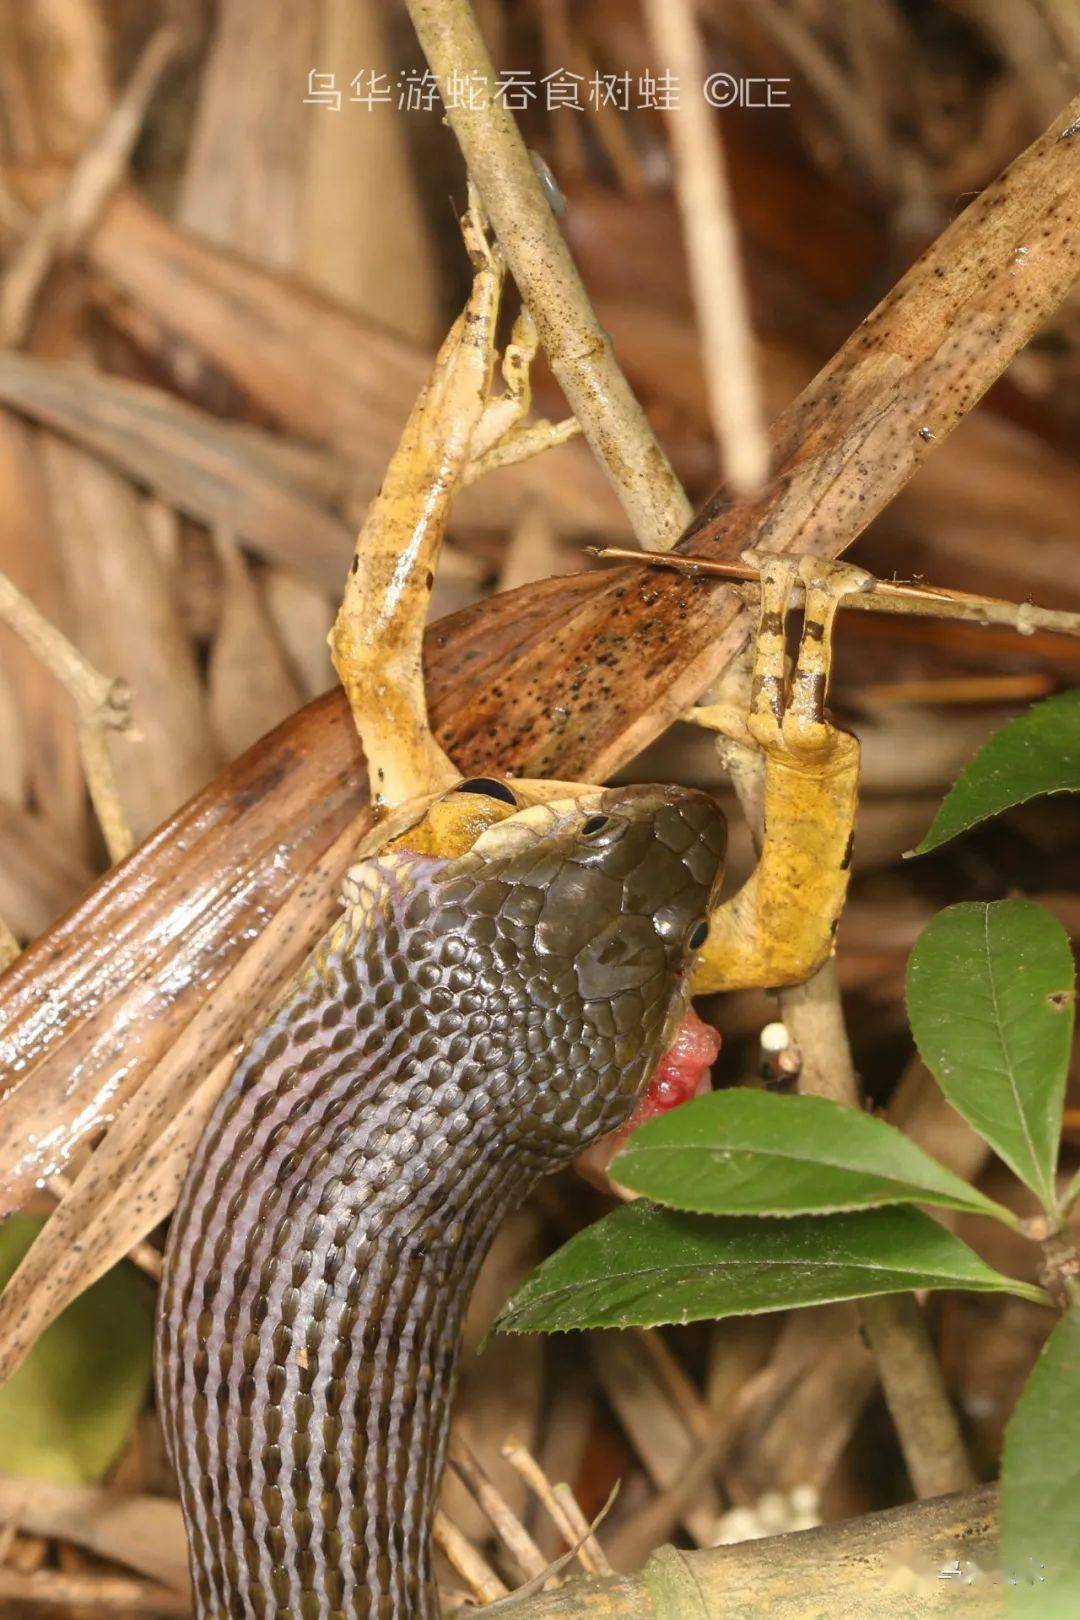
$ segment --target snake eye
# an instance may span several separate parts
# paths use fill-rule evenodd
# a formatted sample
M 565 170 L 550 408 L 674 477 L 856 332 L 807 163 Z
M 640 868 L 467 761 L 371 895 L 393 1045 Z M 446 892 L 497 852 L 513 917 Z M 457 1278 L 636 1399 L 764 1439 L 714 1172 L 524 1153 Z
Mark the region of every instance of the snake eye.
M 601 814 L 595 814 L 587 818 L 581 826 L 581 836 L 588 838 L 596 837 L 608 827 L 612 817 Z
M 701 918 L 692 925 L 688 931 L 686 940 L 687 948 L 692 951 L 700 950 L 705 943 L 709 932 L 709 923 L 707 918 Z

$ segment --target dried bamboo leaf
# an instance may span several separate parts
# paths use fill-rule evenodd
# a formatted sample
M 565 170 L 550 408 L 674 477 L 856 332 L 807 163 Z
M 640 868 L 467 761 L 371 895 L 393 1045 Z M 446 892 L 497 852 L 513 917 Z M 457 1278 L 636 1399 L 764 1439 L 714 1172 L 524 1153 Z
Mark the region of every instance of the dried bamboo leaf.
M 350 525 L 306 491 L 307 483 L 333 484 L 336 469 L 319 466 L 269 434 L 225 424 L 159 391 L 93 373 L 81 367 L 41 361 L 10 353 L 0 354 L 0 400 L 91 450 L 195 519 L 231 531 L 257 549 L 297 567 L 329 587 L 339 590 L 355 539 Z
M 267 6 L 259 0 L 222 0 L 200 82 L 198 102 L 177 205 L 178 222 L 212 241 L 246 254 L 271 268 L 293 269 L 297 219 L 303 201 L 304 159 L 311 109 L 304 105 L 301 87 L 308 66 L 321 60 L 318 50 L 320 0 L 301 6 Z
M 234 757 L 290 715 L 300 702 L 300 691 L 292 676 L 248 564 L 230 537 L 219 534 L 217 550 L 222 564 L 223 587 L 221 613 L 211 648 L 208 670 L 209 706 L 214 733 L 225 758 Z
M 661 1490 L 670 1485 L 690 1463 L 701 1441 L 692 1434 L 643 1347 L 640 1336 L 632 1332 L 613 1331 L 593 1336 L 592 1346 L 602 1386 L 655 1487 Z M 699 1547 L 713 1544 L 721 1504 L 714 1487 L 706 1483 L 680 1515 L 684 1526 Z
M 0 802 L 0 914 L 22 938 L 34 939 L 85 892 L 94 877 L 94 869 L 77 848 L 57 836 L 56 824 L 31 809 Z
M 25 760 L 26 787 L 32 801 L 79 851 L 86 846 L 86 797 L 71 701 L 64 688 L 12 632 L 0 628 L 0 661 L 19 704 L 18 729 Z M 61 629 L 71 623 L 58 533 L 41 462 L 39 437 L 15 415 L 4 410 L 0 414 L 0 569 Z
M 111 105 L 110 45 L 104 13 L 96 0 L 62 0 L 28 7 L 19 0 L 2 0 L 0 7 L 0 35 L 5 41 L 0 61 L 0 90 L 15 152 L 21 157 L 46 156 L 74 159 L 107 116 Z
M 48 435 L 43 444 L 45 468 L 59 529 L 76 621 L 76 642 L 93 662 L 128 681 L 136 699 L 140 743 L 118 734 L 109 741 L 122 802 L 137 837 L 144 836 L 207 780 L 218 763 L 195 662 L 146 528 L 139 499 L 127 481 L 85 452 Z
M 325 118 L 309 106 L 305 176 L 295 269 L 313 285 L 406 338 L 424 345 L 436 340 L 439 308 L 435 261 L 409 153 L 404 120 L 398 117 Z M 387 11 L 381 0 L 320 0 L 317 61 L 343 85 L 349 84 L 359 64 L 369 73 L 385 72 L 393 79 L 395 66 L 386 41 Z
M 177 1591 L 186 1592 L 190 1589 L 186 1541 L 179 1503 L 168 1498 L 128 1493 L 97 1486 L 52 1483 L 41 1480 L 0 1478 L 0 1520 L 33 1534 L 75 1543 L 101 1557 L 124 1564 Z
M 143 319 L 156 323 L 163 355 L 180 341 L 214 363 L 261 409 L 295 435 L 328 445 L 345 457 L 353 471 L 358 499 L 365 504 L 377 490 L 406 418 L 430 368 L 430 355 L 308 290 L 175 229 L 128 192 L 116 195 L 83 251 L 105 282 L 97 291 L 107 306 L 117 296 L 135 306 Z M 543 458 L 500 471 L 464 492 L 457 506 L 460 521 L 487 528 L 503 528 L 528 492 L 546 491 L 560 533 L 625 532 L 625 523 L 604 479 L 582 445 L 571 443 Z
M 327 691 L 334 683 L 334 674 L 327 641 L 335 610 L 329 596 L 298 573 L 284 566 L 267 570 L 263 580 L 263 594 L 266 610 L 288 659 L 291 670 L 306 700 Z

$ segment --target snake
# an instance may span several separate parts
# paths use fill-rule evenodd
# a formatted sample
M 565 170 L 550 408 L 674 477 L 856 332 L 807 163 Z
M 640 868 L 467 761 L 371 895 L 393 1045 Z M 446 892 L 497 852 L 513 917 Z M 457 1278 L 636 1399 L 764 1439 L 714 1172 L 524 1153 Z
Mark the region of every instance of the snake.
M 637 785 L 512 809 L 453 858 L 391 848 L 353 866 L 345 883 L 344 909 L 245 1050 L 210 1116 L 188 1169 L 167 1239 L 157 1323 L 156 1384 L 167 1448 L 177 1472 L 198 1620 L 438 1620 L 432 1541 L 463 1318 L 478 1269 L 501 1223 L 538 1181 L 626 1122 L 688 1008 L 693 967 L 723 867 L 726 824 L 716 801 L 696 789 Z

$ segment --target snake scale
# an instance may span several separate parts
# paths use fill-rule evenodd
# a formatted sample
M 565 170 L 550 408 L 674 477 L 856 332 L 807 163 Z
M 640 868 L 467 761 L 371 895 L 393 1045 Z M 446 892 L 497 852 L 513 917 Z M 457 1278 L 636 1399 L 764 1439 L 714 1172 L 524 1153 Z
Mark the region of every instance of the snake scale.
M 435 1620 L 438 1610 L 429 1535 L 443 1468 L 460 1326 L 478 1268 L 503 1217 L 545 1176 L 626 1120 L 688 1006 L 690 971 L 723 862 L 723 814 L 707 794 L 666 787 L 611 788 L 585 808 L 570 800 L 518 810 L 484 831 L 468 853 L 449 860 L 398 852 L 373 857 L 349 873 L 344 916 L 322 940 L 270 1020 L 250 1042 L 195 1151 L 169 1235 L 158 1322 L 157 1382 L 167 1441 L 178 1474 L 199 1620 Z

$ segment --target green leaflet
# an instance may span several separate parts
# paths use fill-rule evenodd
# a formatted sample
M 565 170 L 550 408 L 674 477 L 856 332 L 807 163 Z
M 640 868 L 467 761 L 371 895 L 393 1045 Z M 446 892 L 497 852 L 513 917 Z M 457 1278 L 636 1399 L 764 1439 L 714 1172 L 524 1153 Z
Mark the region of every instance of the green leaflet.
M 1011 900 L 990 904 L 960 904 L 939 913 L 922 934 L 910 959 L 907 990 L 910 1021 L 920 1052 L 949 1100 L 1052 1211 L 1055 1203 L 1054 1178 L 1073 1025 L 1074 969 L 1067 935 L 1052 916 L 1033 902 Z
M 611 1167 L 616 1180 L 673 1208 L 711 1214 L 787 1216 L 874 1207 L 905 1202 L 923 1202 L 984 1214 L 1015 1224 L 1015 1218 L 941 1165 L 887 1122 L 819 1097 L 778 1095 L 739 1087 L 701 1097 L 647 1123 L 636 1132 Z
M 1007 1429 L 1002 1471 L 1002 1562 L 1007 1584 L 1009 1613 L 1013 1620 L 1074 1620 L 1080 1612 L 1080 1306 L 1074 1306 L 1053 1330 L 1021 1396 Z
M 981 821 L 1042 794 L 1065 791 L 1080 791 L 1080 689 L 1075 689 L 1039 702 L 993 735 L 979 751 L 941 804 L 932 826 L 914 853 L 929 852 Z
M 784 1220 L 691 1215 L 640 1203 L 625 1206 L 576 1236 L 535 1271 L 502 1312 L 496 1326 L 503 1331 L 540 1331 L 669 1323 L 761 1312 L 916 1289 L 958 1288 L 1010 1292 L 1045 1303 L 1041 1291 L 997 1273 L 942 1226 L 918 1210 L 902 1207 Z

